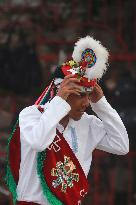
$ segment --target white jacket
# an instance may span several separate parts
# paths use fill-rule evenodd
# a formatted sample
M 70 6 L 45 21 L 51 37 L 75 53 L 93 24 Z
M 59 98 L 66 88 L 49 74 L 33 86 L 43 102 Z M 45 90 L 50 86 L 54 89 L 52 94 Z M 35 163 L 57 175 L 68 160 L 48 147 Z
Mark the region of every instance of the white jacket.
M 49 104 L 44 105 L 44 112 L 42 113 L 37 109 L 36 105 L 31 106 L 26 108 L 20 113 L 19 118 L 19 122 L 21 137 L 21 162 L 20 169 L 19 182 L 17 188 L 18 200 L 23 201 L 30 201 L 38 203 L 42 205 L 50 205 L 44 197 L 42 191 L 36 168 L 37 164 L 37 152 L 42 151 L 48 147 L 52 142 L 56 134 L 56 127 L 61 132 L 63 132 L 63 127 L 58 123 L 62 118 L 68 114 L 71 108 L 69 104 L 64 100 L 56 95 Z M 72 140 L 72 128 L 74 128 L 77 142 L 78 148 L 77 152 L 75 154 L 79 161 L 87 177 L 89 171 L 92 159 L 92 153 L 94 149 L 98 149 L 115 154 L 122 155 L 127 154 L 129 150 L 129 141 L 128 137 L 127 132 L 123 123 L 117 112 L 113 109 L 107 101 L 104 96 L 96 103 L 91 103 L 92 108 L 99 118 L 93 115 L 88 115 L 86 112 L 79 121 L 70 120 L 63 134 L 65 138 L 69 144 L 71 148 L 73 147 Z

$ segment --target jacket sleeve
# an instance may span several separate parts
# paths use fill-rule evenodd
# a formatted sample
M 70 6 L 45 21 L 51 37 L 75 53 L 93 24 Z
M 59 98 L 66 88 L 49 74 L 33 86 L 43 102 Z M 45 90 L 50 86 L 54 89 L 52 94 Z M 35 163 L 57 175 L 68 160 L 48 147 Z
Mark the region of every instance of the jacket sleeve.
M 95 117 L 94 116 L 93 123 L 93 124 L 96 130 L 97 136 L 100 140 L 97 145 L 96 148 L 110 153 L 121 155 L 127 154 L 129 151 L 129 141 L 127 132 L 125 127 L 120 117 L 116 111 L 116 110 L 112 108 L 110 104 L 109 104 L 104 96 L 96 103 L 91 103 L 92 108 L 99 118 Z
M 57 125 L 62 118 L 68 114 L 71 108 L 69 104 L 64 100 L 58 96 L 55 96 L 51 101 L 51 102 L 44 106 L 43 105 L 44 110 L 43 114 L 38 110 L 36 105 L 30 106 L 21 111 L 19 115 L 19 122 L 20 130 L 21 140 L 23 140 L 32 148 L 38 151 L 42 151 L 48 147 L 52 142 L 53 141 L 56 134 L 56 129 Z

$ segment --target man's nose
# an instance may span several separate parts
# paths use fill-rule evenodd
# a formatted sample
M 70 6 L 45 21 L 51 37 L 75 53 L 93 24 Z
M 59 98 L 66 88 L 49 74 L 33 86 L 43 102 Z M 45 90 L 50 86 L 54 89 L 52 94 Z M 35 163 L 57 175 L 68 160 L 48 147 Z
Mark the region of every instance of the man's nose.
M 82 103 L 83 106 L 88 107 L 90 104 L 90 100 L 88 96 L 84 96 Z

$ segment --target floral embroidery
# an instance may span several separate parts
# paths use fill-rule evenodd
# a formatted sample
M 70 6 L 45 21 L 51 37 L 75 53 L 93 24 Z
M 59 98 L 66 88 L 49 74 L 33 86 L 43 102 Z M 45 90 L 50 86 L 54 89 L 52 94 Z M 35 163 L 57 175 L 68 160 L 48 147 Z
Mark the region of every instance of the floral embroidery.
M 76 168 L 76 167 L 70 158 L 71 157 L 64 156 L 64 163 L 60 161 L 56 163 L 56 168 L 52 168 L 51 172 L 51 176 L 55 176 L 58 178 L 52 181 L 52 185 L 55 189 L 56 188 L 61 185 L 61 191 L 65 193 L 66 192 L 68 187 L 72 188 L 74 185 L 73 181 L 74 181 L 78 182 L 79 180 L 79 174 L 77 173 L 73 173 L 73 170 L 77 169 Z

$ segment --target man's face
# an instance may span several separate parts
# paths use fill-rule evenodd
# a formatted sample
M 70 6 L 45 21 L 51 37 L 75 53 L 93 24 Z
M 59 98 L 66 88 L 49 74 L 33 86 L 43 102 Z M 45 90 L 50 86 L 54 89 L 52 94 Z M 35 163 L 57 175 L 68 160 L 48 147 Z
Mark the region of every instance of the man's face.
M 70 112 L 69 113 L 69 117 L 76 121 L 80 120 L 86 109 L 89 106 L 90 102 L 90 98 L 91 92 L 83 92 L 85 93 L 80 93 L 80 95 L 72 94 L 68 97 L 67 102 L 70 104 L 71 108 Z

